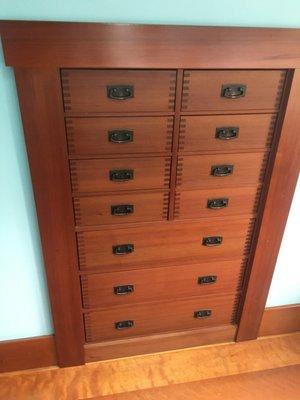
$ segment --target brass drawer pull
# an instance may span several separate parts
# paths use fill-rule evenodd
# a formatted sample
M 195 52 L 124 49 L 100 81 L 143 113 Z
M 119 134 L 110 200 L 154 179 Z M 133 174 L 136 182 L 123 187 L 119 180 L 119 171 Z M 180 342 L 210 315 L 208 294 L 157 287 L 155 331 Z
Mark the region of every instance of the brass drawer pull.
M 221 128 L 216 128 L 216 132 L 215 137 L 220 140 L 230 140 L 238 138 L 239 132 L 239 127 L 219 127 Z
M 227 176 L 232 174 L 234 166 L 232 165 L 216 165 L 211 167 L 211 175 L 219 177 Z
M 118 216 L 124 216 L 129 215 L 134 213 L 134 205 L 120 204 L 122 205 L 115 205 L 111 206 L 111 215 Z
M 111 130 L 113 131 L 108 131 L 108 141 L 114 143 L 119 144 L 133 142 L 133 136 L 134 132 L 131 130 Z
M 224 97 L 230 99 L 235 99 L 240 98 L 245 96 L 247 86 L 243 84 L 225 84 L 223 85 L 222 86 L 221 93 L 221 97 Z
M 134 178 L 134 170 L 130 169 L 125 169 L 127 170 L 110 170 L 109 173 L 109 177 L 111 181 L 115 181 L 119 182 L 122 181 L 126 181 L 133 180 Z
M 206 310 L 199 310 L 194 312 L 194 318 L 200 319 L 205 318 L 207 318 L 211 316 L 212 314 L 212 310 L 208 309 L 204 309 Z
M 207 204 L 207 208 L 212 209 L 222 209 L 227 207 L 228 205 L 229 199 L 227 198 L 218 198 L 214 199 L 208 199 Z
M 114 255 L 124 255 L 129 254 L 134 252 L 134 244 L 122 244 L 120 245 L 116 245 L 112 246 L 112 251 Z
M 210 275 L 206 276 L 203 276 L 198 278 L 198 284 L 201 285 L 207 285 L 216 283 L 217 279 L 217 276 L 215 275 Z
M 134 97 L 134 87 L 131 85 L 113 85 L 111 86 L 107 86 L 107 97 L 111 99 L 118 100 L 126 100 Z
M 117 295 L 126 295 L 130 294 L 134 292 L 134 285 L 130 284 L 126 285 L 122 285 L 114 287 L 114 294 Z
M 209 247 L 218 246 L 222 244 L 223 238 L 222 236 L 213 236 L 209 237 L 204 237 L 202 241 L 202 244 L 205 246 Z
M 134 321 L 132 320 L 124 320 L 126 321 L 121 321 L 115 322 L 115 329 L 120 330 L 131 328 L 134 326 Z

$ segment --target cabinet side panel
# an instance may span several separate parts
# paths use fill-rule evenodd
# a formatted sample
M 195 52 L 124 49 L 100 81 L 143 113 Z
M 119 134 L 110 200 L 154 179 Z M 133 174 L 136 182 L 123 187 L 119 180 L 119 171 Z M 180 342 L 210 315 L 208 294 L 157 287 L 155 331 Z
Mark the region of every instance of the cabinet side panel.
M 300 69 L 294 71 L 291 87 L 284 118 L 277 150 L 274 161 L 272 174 L 268 191 L 265 202 L 265 206 L 257 239 L 257 243 L 241 316 L 237 337 L 238 341 L 254 339 L 257 337 L 267 298 L 268 293 L 288 215 L 299 172 L 300 162 L 300 143 L 299 136 L 300 114 Z
M 73 215 L 65 129 L 64 124 L 62 98 L 58 69 L 16 69 L 15 73 L 31 172 L 47 277 L 55 332 L 55 339 L 58 356 L 59 366 L 69 366 L 83 363 L 83 323 L 81 313 L 80 290 L 79 279 L 77 273 L 77 257 Z

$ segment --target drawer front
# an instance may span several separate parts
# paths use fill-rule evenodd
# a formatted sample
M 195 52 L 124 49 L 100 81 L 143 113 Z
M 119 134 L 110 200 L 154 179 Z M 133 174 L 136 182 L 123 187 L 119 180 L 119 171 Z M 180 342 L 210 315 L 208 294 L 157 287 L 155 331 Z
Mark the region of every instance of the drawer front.
M 175 210 L 174 215 L 175 219 L 204 218 L 226 216 L 248 214 L 256 213 L 261 191 L 261 186 L 257 187 L 246 187 L 238 188 L 199 190 L 185 190 L 176 192 L 175 201 Z
M 225 260 L 243 257 L 249 250 L 249 241 L 252 230 L 253 220 L 245 219 L 228 221 L 194 222 L 189 224 L 185 223 L 159 223 L 141 227 L 113 229 L 102 229 L 98 231 L 77 232 L 80 269 L 95 269 L 99 271 L 118 271 L 129 267 L 134 268 L 139 268 L 147 266 L 157 266 L 157 263 L 163 264 L 174 265 L 185 262 L 203 262 L 217 260 Z M 205 238 L 210 238 L 221 237 L 222 242 L 212 246 L 203 243 Z
M 133 222 L 142 222 L 163 220 L 167 218 L 169 196 L 169 192 L 158 192 L 154 193 L 129 193 L 97 196 L 81 197 L 74 198 L 74 206 L 76 225 L 83 225 L 114 224 Z
M 196 155 L 186 155 L 178 158 L 177 186 L 184 188 L 200 188 L 202 189 L 226 187 L 251 186 L 256 185 L 263 180 L 268 157 L 268 153 L 246 153 L 242 154 Z
M 180 138 L 179 151 L 221 151 L 226 152 L 230 150 L 237 150 L 262 149 L 271 145 L 276 118 L 276 114 L 252 114 L 250 115 L 224 115 L 202 116 L 185 116 L 181 118 L 180 131 Z
M 218 295 L 226 293 L 233 294 L 240 289 L 242 273 L 245 265 L 244 260 L 234 260 L 219 262 L 176 266 L 160 268 L 145 269 L 130 271 L 125 271 L 109 273 L 85 275 L 81 277 L 83 306 L 86 308 L 120 306 L 158 300 L 167 301 L 172 298 L 174 299 L 188 297 L 206 295 Z
M 85 322 L 86 338 L 87 342 L 100 341 L 114 339 L 118 339 L 156 333 L 192 329 L 219 325 L 230 324 L 233 320 L 236 296 L 232 296 L 212 297 L 208 296 L 199 298 L 178 301 L 133 305 L 92 312 L 85 314 Z M 194 312 L 204 311 L 210 312 L 210 316 L 196 318 Z
M 101 113 L 109 112 L 113 113 L 145 111 L 145 112 L 160 111 L 173 111 L 174 107 L 176 78 L 176 71 L 168 70 L 151 71 L 149 70 L 114 70 L 80 69 L 74 70 L 70 69 L 62 70 L 62 84 L 65 110 L 70 112 Z
M 70 162 L 72 186 L 74 192 L 91 192 L 116 191 L 142 189 L 161 189 L 169 187 L 170 169 L 170 157 L 150 157 L 148 158 L 102 159 L 84 160 L 76 160 Z
M 74 155 L 94 155 L 117 154 L 147 153 L 170 152 L 171 150 L 173 125 L 173 118 L 163 117 L 104 117 L 100 118 L 66 118 L 66 125 L 68 142 L 69 154 Z
M 182 110 L 190 111 L 221 110 L 247 110 L 270 109 L 278 109 L 280 103 L 286 72 L 281 70 L 208 70 L 194 71 L 185 71 L 184 76 Z

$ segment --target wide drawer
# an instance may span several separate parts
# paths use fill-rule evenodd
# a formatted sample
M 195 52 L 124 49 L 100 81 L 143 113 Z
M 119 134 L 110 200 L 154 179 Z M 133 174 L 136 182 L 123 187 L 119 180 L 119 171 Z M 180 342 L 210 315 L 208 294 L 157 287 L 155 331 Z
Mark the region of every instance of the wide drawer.
M 177 179 L 177 186 L 184 188 L 199 188 L 204 189 L 213 188 L 247 186 L 251 186 L 256 185 L 263 180 L 268 157 L 268 153 L 259 153 L 229 154 L 195 155 L 185 155 L 178 158 Z
M 142 111 L 146 112 L 159 111 L 173 111 L 174 107 L 176 78 L 176 71 L 168 70 L 108 70 L 86 69 L 66 69 L 62 71 L 62 84 L 65 110 L 70 112 L 99 113 L 112 112 L 110 113 L 133 112 Z
M 86 308 L 93 308 L 97 307 L 102 308 L 159 300 L 164 301 L 180 298 L 205 295 L 218 295 L 227 293 L 233 294 L 240 289 L 242 274 L 245 264 L 244 260 L 234 260 L 232 261 L 222 261 L 211 263 L 204 263 L 192 265 L 186 265 L 158 268 L 136 270 L 97 274 L 92 274 L 81 276 L 83 306 Z
M 261 190 L 261 186 L 255 187 L 248 187 L 220 189 L 188 190 L 177 191 L 175 199 L 175 210 L 174 215 L 175 219 L 205 218 L 238 215 L 256 213 Z
M 113 191 L 117 191 L 139 189 L 161 189 L 169 187 L 170 169 L 170 157 L 149 157 L 147 158 L 138 158 L 106 159 L 76 160 L 70 161 L 71 176 L 73 192 L 90 192 Z
M 94 155 L 117 154 L 148 153 L 170 152 L 172 143 L 173 118 L 163 117 L 103 117 L 91 118 L 66 118 L 66 124 L 69 154 L 72 155 Z
M 192 70 L 190 71 L 185 71 L 184 76 L 182 110 L 190 111 L 221 110 L 247 110 L 270 109 L 276 109 L 279 107 L 286 74 L 284 70 L 201 70 L 203 71 Z
M 179 222 L 167 223 L 153 223 L 148 225 L 135 227 L 127 227 L 116 229 L 108 228 L 97 231 L 85 231 L 77 233 L 80 269 L 95 269 L 99 271 L 115 271 L 127 268 L 141 268 L 147 266 L 158 266 L 157 264 L 179 265 L 184 262 L 201 262 L 239 258 L 248 253 L 249 249 L 253 220 L 246 219 L 232 220 L 225 220 L 184 223 Z
M 82 225 L 115 224 L 133 222 L 159 221 L 167 218 L 169 196 L 169 192 L 155 192 L 133 193 L 128 193 L 94 196 L 86 196 L 74 198 L 74 208 L 76 224 Z
M 180 138 L 179 151 L 221 151 L 226 152 L 230 150 L 238 150 L 261 149 L 270 146 L 272 140 L 276 115 L 274 114 L 252 114 L 248 115 L 223 115 L 201 116 L 185 116 L 181 118 L 180 129 Z
M 227 295 L 218 297 L 212 296 L 167 302 L 159 302 L 147 304 L 139 304 L 86 313 L 84 316 L 86 336 L 86 341 L 89 342 L 117 339 L 142 335 L 166 332 L 192 329 L 213 326 L 229 324 L 233 322 L 235 310 L 236 295 L 229 296 Z

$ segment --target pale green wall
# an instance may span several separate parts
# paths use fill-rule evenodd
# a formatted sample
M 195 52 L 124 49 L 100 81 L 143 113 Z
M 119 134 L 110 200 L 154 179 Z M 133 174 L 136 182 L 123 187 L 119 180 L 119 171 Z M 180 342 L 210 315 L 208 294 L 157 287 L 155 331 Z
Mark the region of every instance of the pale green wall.
M 0 222 L 1 226 L 0 237 L 0 340 L 34 336 L 45 334 L 52 332 L 45 279 L 33 198 L 13 75 L 11 69 L 4 67 L 2 52 L 0 48 L 0 191 Z M 149 0 L 50 0 L 46 1 L 30 0 L 0 0 L 0 19 L 50 20 L 116 22 L 157 23 L 208 25 L 300 27 L 300 0 L 294 0 L 226 0 Z M 271 299 L 268 304 L 281 304 L 299 301 L 299 280 L 295 280 L 296 267 L 294 255 L 287 263 L 287 255 L 283 254 L 281 262 L 276 271 L 277 279 L 272 286 Z M 286 272 L 293 273 L 294 286 L 281 284 Z

